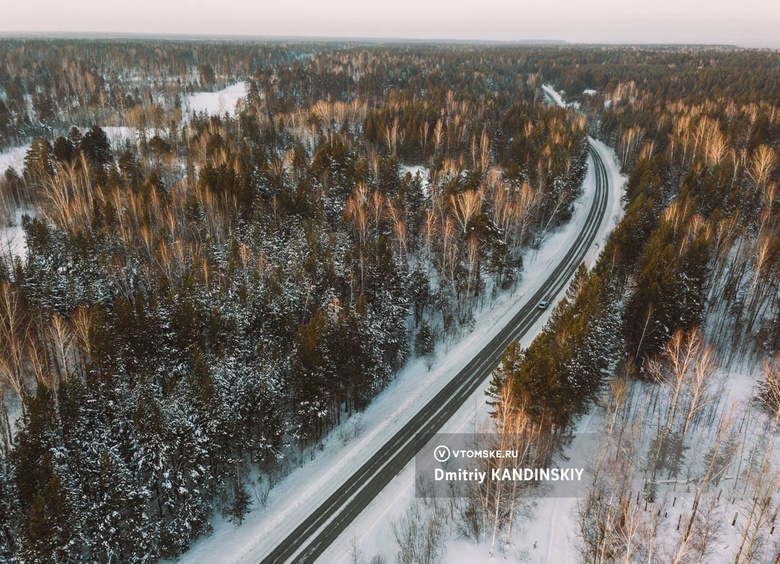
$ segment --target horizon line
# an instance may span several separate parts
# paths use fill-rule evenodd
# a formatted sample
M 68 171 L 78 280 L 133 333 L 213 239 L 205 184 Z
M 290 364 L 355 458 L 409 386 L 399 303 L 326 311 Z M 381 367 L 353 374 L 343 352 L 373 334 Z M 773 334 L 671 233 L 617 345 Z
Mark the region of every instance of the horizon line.
M 172 41 L 201 40 L 230 42 L 253 41 L 275 42 L 388 44 L 471 45 L 509 46 L 513 45 L 562 47 L 567 46 L 607 46 L 611 47 L 630 46 L 659 47 L 697 47 L 772 50 L 778 50 L 778 47 L 752 45 L 748 46 L 731 43 L 638 42 L 605 41 L 601 42 L 574 42 L 562 39 L 525 39 L 507 40 L 406 37 L 335 36 L 303 35 L 289 35 L 202 33 L 196 33 L 84 31 L 0 31 L 0 40 L 17 39 L 83 39 L 88 40 L 139 39 Z

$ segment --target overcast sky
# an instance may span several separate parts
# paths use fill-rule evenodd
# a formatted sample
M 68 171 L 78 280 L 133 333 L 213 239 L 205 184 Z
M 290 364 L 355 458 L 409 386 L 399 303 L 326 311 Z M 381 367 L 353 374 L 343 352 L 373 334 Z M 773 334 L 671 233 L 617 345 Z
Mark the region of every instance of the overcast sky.
M 495 0 L 111 0 L 0 0 L 0 32 L 80 32 L 286 36 L 369 37 L 392 38 L 500 40 L 559 39 L 572 42 L 713 43 L 752 46 L 780 47 L 780 0 L 641 0 Z

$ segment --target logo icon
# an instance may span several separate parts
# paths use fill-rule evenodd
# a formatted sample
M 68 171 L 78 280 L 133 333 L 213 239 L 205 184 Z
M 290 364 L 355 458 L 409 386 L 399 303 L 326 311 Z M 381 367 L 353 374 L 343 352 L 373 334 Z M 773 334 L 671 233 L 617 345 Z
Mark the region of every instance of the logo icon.
M 445 462 L 450 458 L 451 454 L 450 450 L 447 446 L 441 445 L 434 449 L 434 458 L 439 462 Z

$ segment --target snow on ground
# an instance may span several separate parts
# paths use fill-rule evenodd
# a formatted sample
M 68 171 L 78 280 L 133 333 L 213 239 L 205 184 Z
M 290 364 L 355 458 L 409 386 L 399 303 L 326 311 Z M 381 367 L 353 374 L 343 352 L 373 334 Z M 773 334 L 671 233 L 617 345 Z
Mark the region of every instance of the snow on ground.
M 583 95 L 586 95 L 591 96 L 597 94 L 597 91 L 593 89 L 586 89 L 583 91 Z
M 258 560 L 291 532 L 293 528 L 369 458 L 377 446 L 390 438 L 466 364 L 474 354 L 488 343 L 524 304 L 524 297 L 533 295 L 576 238 L 584 223 L 594 195 L 595 178 L 590 168 L 585 180 L 584 194 L 575 202 L 572 220 L 548 238 L 538 251 L 527 251 L 523 258 L 525 266 L 524 279 L 515 292 L 502 294 L 490 307 L 476 314 L 475 330 L 454 344 L 438 344 L 437 361 L 429 372 L 423 359 L 412 361 L 361 415 L 363 432 L 345 446 L 339 439 L 338 429 L 333 431 L 314 460 L 297 469 L 269 492 L 266 508 L 252 511 L 240 527 L 218 518 L 212 535 L 199 541 L 181 558 L 181 562 L 252 562 Z M 357 520 L 323 558 L 323 561 L 336 561 L 348 552 L 345 542 L 358 530 L 369 536 L 372 547 L 393 538 L 387 531 L 379 531 L 369 525 L 385 522 L 385 511 L 404 510 L 413 495 L 412 464 L 398 477 Z M 613 183 L 606 219 L 586 260 L 592 263 L 599 252 L 602 240 L 619 218 L 621 196 Z M 473 420 L 473 411 L 484 404 L 484 387 L 474 395 L 474 401 L 467 402 L 456 417 L 445 426 L 444 432 L 454 432 L 452 425 Z M 596 141 L 596 148 L 606 157 L 605 162 L 612 177 L 619 177 L 609 151 Z M 535 324 L 524 344 L 542 328 L 553 308 Z
M 761 375 L 761 370 L 754 361 L 740 361 L 717 369 L 713 377 L 713 398 L 703 410 L 701 419 L 692 426 L 687 440 L 683 465 L 677 475 L 671 476 L 664 469 L 656 483 L 655 504 L 639 504 L 638 514 L 647 521 L 656 510 L 658 532 L 655 545 L 660 560 L 672 560 L 671 556 L 678 548 L 696 504 L 699 508 L 693 536 L 702 534 L 705 523 L 709 524 L 708 552 L 701 562 L 733 562 L 743 547 L 743 535 L 757 533 L 760 542 L 752 548 L 757 551 L 748 558 L 743 550 L 744 561 L 769 562 L 767 552 L 772 553 L 780 542 L 772 534 L 775 519 L 760 518 L 754 505 L 756 487 L 765 488 L 764 493 L 777 489 L 777 483 L 771 484 L 772 474 L 780 463 L 776 437 L 771 431 L 772 418 L 753 401 Z M 657 431 L 666 423 L 666 409 L 663 405 L 663 392 L 659 397 L 657 384 L 634 381 L 631 385 L 632 406 L 626 419 L 640 424 L 637 436 L 632 492 L 643 491 L 648 475 L 643 463 L 636 462 L 646 460 Z M 732 454 L 724 457 L 726 465 L 721 476 L 709 482 L 700 500 L 696 503 L 697 489 L 706 471 L 710 453 L 716 441 L 718 422 L 724 419 L 733 407 L 734 412 L 731 429 L 739 446 Z M 559 562 L 554 555 L 545 562 Z M 575 519 L 570 515 L 570 525 L 576 527 Z M 605 423 L 599 414 L 595 420 Z M 762 476 L 768 480 L 762 484 Z M 576 551 L 570 557 L 577 558 Z
M 422 191 L 427 196 L 429 193 L 429 188 L 430 184 L 429 177 L 430 173 L 428 169 L 421 165 L 400 165 L 400 174 L 402 178 L 409 172 L 413 178 L 418 174 L 420 175 Z
M 210 115 L 229 113 L 235 113 L 237 103 L 246 96 L 246 82 L 240 82 L 216 92 L 200 92 L 187 95 L 183 100 L 183 106 L 187 113 L 198 112 L 205 112 Z M 125 126 L 102 126 L 113 149 L 122 148 L 127 140 L 135 147 L 140 138 L 140 133 L 137 128 Z M 24 167 L 24 157 L 32 144 L 29 143 L 0 152 L 0 174 L 4 174 L 8 167 L 13 167 L 20 175 Z M 81 128 L 82 134 L 86 132 L 88 128 Z
M 538 500 L 531 519 L 518 523 L 513 546 L 505 557 L 535 563 L 579 562 L 581 558 L 577 550 L 578 528 L 576 519 L 577 499 L 556 499 L 544 498 Z M 744 436 L 760 436 L 764 418 L 751 402 L 756 395 L 758 382 L 761 376 L 754 360 L 739 360 L 718 370 L 714 379 L 724 388 L 717 401 L 722 412 L 727 410 L 730 405 L 739 405 L 738 413 L 753 412 L 747 419 L 755 419 Z M 739 494 L 732 492 L 732 500 L 724 499 L 714 514 L 722 525 L 713 540 L 714 553 L 709 555 L 713 562 L 733 561 L 736 548 L 740 545 L 750 499 L 740 499 Z M 690 517 L 694 495 L 684 479 L 679 485 L 674 480 L 660 486 L 659 497 L 664 502 L 664 518 L 660 523 L 663 549 L 670 548 L 679 536 L 677 525 L 680 518 L 684 522 Z M 485 548 L 474 557 L 474 544 L 462 541 L 449 542 L 447 562 L 488 562 Z M 687 460 L 705 460 L 704 452 L 710 444 L 713 428 L 704 426 L 691 441 L 692 448 Z M 596 432 L 603 423 L 602 414 L 593 409 L 578 425 L 577 434 Z M 636 401 L 641 404 L 648 401 L 656 386 L 652 384 L 635 383 Z M 565 456 L 575 459 L 583 454 L 580 449 L 587 443 L 576 439 L 565 452 Z M 604 158 L 608 152 L 614 157 L 614 152 L 599 142 L 593 142 Z M 607 166 L 611 180 L 620 178 L 617 165 Z M 723 490 L 740 489 L 726 478 Z M 641 489 L 643 476 L 637 476 L 635 490 Z M 736 526 L 731 526 L 736 510 L 741 512 Z M 718 318 L 709 318 L 708 324 L 719 324 Z M 646 411 L 639 407 L 638 412 Z M 469 555 L 461 558 L 461 554 Z
M 515 296 L 507 296 L 509 303 L 500 303 L 481 318 L 473 334 L 480 334 L 480 338 L 472 343 L 460 343 L 450 352 L 451 356 L 462 357 L 462 366 L 523 306 L 524 296 L 533 294 L 579 233 L 584 223 L 595 193 L 595 178 L 590 164 L 582 196 L 576 201 L 572 220 L 552 235 L 537 253 L 529 252 L 524 255 L 525 277 Z M 392 561 L 397 550 L 390 524 L 403 515 L 414 499 L 414 464 L 413 460 L 374 500 L 321 557 L 322 562 L 349 562 L 353 544 L 359 546 L 367 561 L 377 554 L 383 554 L 388 562 Z M 576 504 L 576 499 L 545 499 L 539 499 L 534 517 L 528 522 L 520 523 L 513 539 L 523 541 L 506 556 L 540 562 L 560 563 L 572 561 L 568 539 L 573 532 L 574 522 L 567 517 Z M 597 140 L 590 140 L 604 161 L 610 182 L 610 190 L 606 213 L 593 244 L 586 254 L 585 264 L 591 267 L 599 255 L 605 239 L 622 217 L 622 199 L 625 177 L 621 176 L 614 151 Z M 468 433 L 480 428 L 489 415 L 485 393 L 490 383 L 485 382 L 442 429 L 442 433 Z M 463 540 L 448 541 L 446 563 L 470 563 L 491 562 L 487 547 Z M 526 348 L 543 327 L 554 307 L 550 307 L 520 342 Z M 577 429 L 578 433 L 594 430 L 593 417 L 586 417 Z M 576 449 L 583 444 L 575 440 L 569 449 Z
M 543 85 L 542 88 L 545 94 L 557 105 L 562 107 L 566 107 L 567 105 L 563 100 L 561 94 L 553 89 L 550 85 Z
M 544 92 L 548 97 L 551 102 L 561 107 L 568 107 L 579 111 L 582 105 L 577 101 L 569 103 L 564 102 L 560 93 L 556 91 L 548 85 L 543 85 L 542 88 Z
M 420 165 L 403 165 L 402 163 L 399 167 L 401 177 L 404 177 L 408 172 L 414 177 L 419 173 L 423 182 L 427 183 L 427 179 L 429 178 L 429 171 L 426 166 Z
M 10 167 L 15 169 L 17 173 L 21 174 L 24 167 L 24 158 L 31 145 L 30 143 L 9 149 L 0 153 L 0 174 L 5 174 L 5 171 Z
M 136 146 L 140 138 L 140 135 L 138 129 L 126 126 L 101 126 L 106 135 L 111 145 L 112 149 L 119 149 L 123 147 L 128 140 L 132 146 Z M 86 129 L 81 133 L 86 133 Z
M 238 101 L 246 97 L 246 83 L 242 81 L 216 92 L 200 92 L 187 95 L 183 98 L 182 105 L 187 114 L 198 113 L 204 112 L 209 115 L 235 114 Z
M 27 152 L 30 148 L 31 142 L 23 145 L 8 149 L 0 153 L 0 175 L 4 173 L 10 167 L 15 169 L 17 173 L 21 174 L 24 168 L 24 160 Z M 125 126 L 101 126 L 107 137 L 113 149 L 121 148 L 128 139 L 133 146 L 137 144 L 139 137 L 138 129 Z M 80 128 L 82 134 L 86 133 L 89 128 Z
M 9 389 L 0 388 L 0 401 L 4 401 L 7 412 L 9 429 L 10 429 L 12 436 L 16 436 L 18 430 L 17 425 L 22 416 L 22 402 L 20 396 Z
M 15 210 L 12 224 L 9 226 L 0 226 L 0 256 L 3 256 L 10 252 L 10 255 L 24 257 L 27 249 L 21 220 L 25 213 L 29 214 L 32 212 L 20 208 Z

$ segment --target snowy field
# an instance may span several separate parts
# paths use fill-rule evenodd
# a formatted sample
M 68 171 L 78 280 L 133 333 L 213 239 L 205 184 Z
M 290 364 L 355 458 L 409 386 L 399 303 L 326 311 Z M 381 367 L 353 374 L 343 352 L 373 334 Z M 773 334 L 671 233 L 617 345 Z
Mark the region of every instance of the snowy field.
M 26 254 L 26 246 L 24 234 L 21 224 L 22 216 L 26 213 L 33 213 L 22 209 L 16 209 L 12 219 L 12 224 L 9 226 L 0 227 L 0 256 L 4 256 L 9 253 L 14 256 L 24 257 Z
M 184 97 L 182 106 L 187 115 L 206 112 L 209 115 L 223 115 L 227 113 L 232 115 L 236 113 L 236 106 L 239 101 L 246 97 L 246 83 L 242 81 L 221 90 L 214 92 L 201 92 L 190 94 Z
M 135 148 L 140 138 L 140 133 L 136 128 L 125 126 L 102 126 L 103 129 L 111 145 L 112 149 L 117 150 L 122 149 L 128 143 Z M 84 129 L 81 133 L 85 133 L 88 129 Z
M 483 347 L 492 339 L 544 282 L 546 276 L 575 240 L 584 223 L 595 192 L 595 176 L 589 166 L 582 195 L 575 203 L 572 221 L 549 235 L 538 251 L 529 250 L 524 255 L 524 278 L 515 291 L 502 294 L 489 307 L 475 313 L 475 329 L 456 342 L 441 343 L 437 346 L 435 363 L 429 371 L 422 358 L 410 362 L 364 412 L 332 431 L 314 458 L 279 482 L 268 494 L 265 507 L 259 507 L 258 498 L 242 525 L 238 526 L 220 518 L 215 518 L 213 534 L 196 542 L 190 551 L 180 558 L 180 562 L 257 562 L 287 535 L 373 454 L 375 448 L 390 438 L 462 368 Z M 382 552 L 391 560 L 394 553 L 388 522 L 405 511 L 413 495 L 413 464 L 409 464 L 399 475 L 358 518 L 322 557 L 323 562 L 348 561 L 349 546 L 353 539 L 371 550 L 364 550 L 369 557 Z M 621 217 L 622 181 L 613 152 L 597 141 L 592 142 L 604 159 L 610 178 L 610 197 L 605 218 L 585 261 L 591 266 L 597 257 L 604 239 Z M 444 432 L 468 431 L 484 413 L 484 386 L 461 409 L 458 416 L 445 425 Z M 526 346 L 543 326 L 553 308 L 549 308 L 523 341 Z
M 30 143 L 24 145 L 12 148 L 0 153 L 0 174 L 4 174 L 9 167 L 15 169 L 15 171 L 21 175 L 24 165 L 24 159 L 26 154 L 30 147 Z

